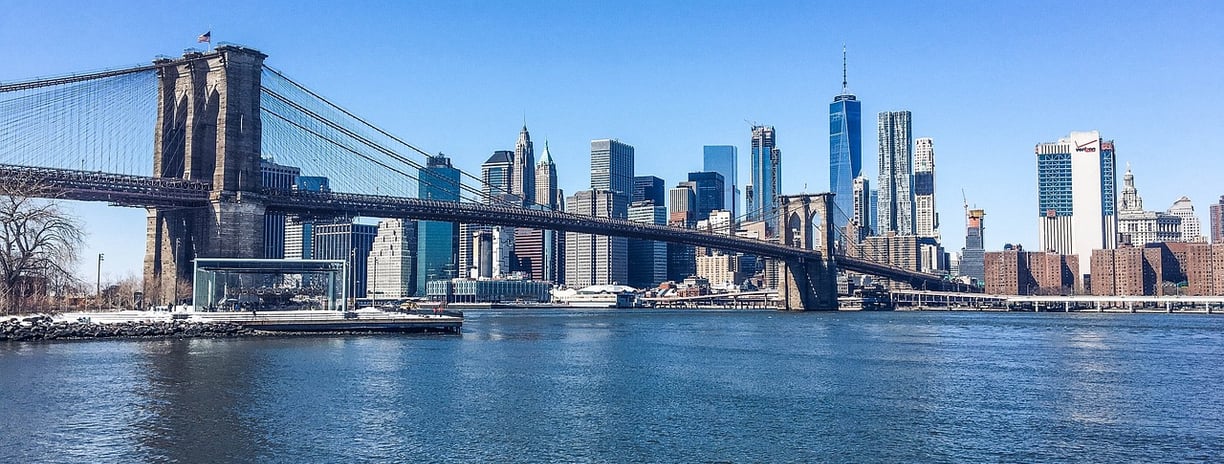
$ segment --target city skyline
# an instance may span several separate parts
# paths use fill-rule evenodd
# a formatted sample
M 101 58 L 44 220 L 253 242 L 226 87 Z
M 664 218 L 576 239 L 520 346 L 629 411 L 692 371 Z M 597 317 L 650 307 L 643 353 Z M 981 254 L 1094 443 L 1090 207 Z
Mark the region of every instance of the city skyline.
M 964 188 L 970 204 L 988 211 L 987 251 L 1015 242 L 1035 249 L 1038 242 L 1030 211 L 1038 204 L 1031 147 L 1075 131 L 1098 130 L 1119 144 L 1119 163 L 1131 163 L 1148 204 L 1162 207 L 1185 195 L 1195 202 L 1201 220 L 1220 195 L 1212 176 L 1224 166 L 1210 137 L 1221 124 L 1210 64 L 1219 62 L 1221 33 L 1208 25 L 1220 23 L 1221 7 L 1213 3 L 1111 6 L 1079 3 L 1075 7 L 1108 27 L 1082 28 L 1075 14 L 1052 14 L 1056 4 L 927 6 L 895 4 L 856 8 L 840 5 L 781 4 L 765 13 L 734 4 L 718 4 L 696 11 L 679 4 L 639 4 L 632 8 L 591 5 L 389 7 L 374 11 L 303 6 L 288 16 L 289 4 L 244 5 L 221 2 L 183 20 L 159 21 L 156 7 L 14 2 L 0 24 L 5 81 L 147 62 L 157 54 L 176 55 L 211 25 L 213 41 L 243 43 L 269 54 L 269 63 L 380 126 L 430 151 L 447 153 L 457 167 L 472 173 L 493 150 L 511 149 L 525 113 L 537 141 L 549 140 L 564 192 L 586 189 L 589 140 L 610 136 L 636 146 L 639 160 L 635 175 L 656 175 L 672 186 L 700 167 L 703 145 L 733 145 L 750 154 L 748 120 L 777 127 L 787 156 L 781 184 L 783 193 L 828 191 L 827 102 L 839 89 L 841 43 L 854 50 L 850 65 L 867 120 L 884 110 L 907 109 L 915 113 L 913 136 L 939 140 L 938 207 L 945 231 L 964 228 L 956 190 Z M 92 276 L 90 257 L 107 252 L 103 275 L 112 278 L 139 269 L 144 247 L 128 238 L 143 233 L 144 210 L 77 204 L 92 232 L 80 268 Z M 1110 63 L 1107 71 L 1042 76 L 1031 71 L 1061 60 L 1098 59 Z M 710 24 L 734 25 L 745 17 L 769 21 L 777 26 L 747 42 L 739 31 L 708 36 Z M 624 40 L 608 41 L 577 26 L 596 16 L 609 18 L 599 29 L 617 28 Z M 848 18 L 835 29 L 804 26 L 830 16 Z M 738 72 L 761 60 L 777 64 L 769 73 Z M 595 74 L 586 69 L 611 57 L 624 64 Z M 507 36 L 491 25 L 518 24 L 530 32 Z M 1139 37 L 1138 31 L 1185 46 L 1168 48 Z M 943 234 L 946 249 L 960 249 L 959 234 Z M 1016 33 L 999 36 L 993 28 L 1003 21 Z M 862 151 L 875 153 L 875 137 L 866 137 Z M 320 30 L 312 25 L 333 17 L 335 26 Z M 748 173 L 746 156 L 740 156 L 739 170 Z M 575 110 L 599 103 L 599 112 Z M 100 231 L 114 217 L 120 224 Z M 76 14 L 51 14 L 70 7 Z M 870 160 L 862 171 L 877 172 Z M 729 72 L 709 73 L 717 65 Z

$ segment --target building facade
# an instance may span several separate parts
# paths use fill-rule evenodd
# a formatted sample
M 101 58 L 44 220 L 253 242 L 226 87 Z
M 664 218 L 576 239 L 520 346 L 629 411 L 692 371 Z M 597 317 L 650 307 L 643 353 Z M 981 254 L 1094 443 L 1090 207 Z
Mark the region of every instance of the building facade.
M 634 165 L 634 148 L 630 145 L 612 139 L 601 139 L 591 141 L 591 178 L 590 189 L 598 191 L 610 191 L 616 195 L 617 210 L 623 214 L 616 218 L 624 219 L 623 212 L 627 211 L 628 203 L 633 191 Z
M 880 112 L 878 124 L 879 154 L 878 159 L 879 173 L 876 187 L 878 191 L 877 222 L 876 233 L 882 235 L 890 232 L 900 235 L 914 235 L 914 199 L 912 187 L 913 171 L 911 121 L 911 113 L 908 111 Z
M 283 259 L 287 257 L 286 246 L 287 223 L 288 217 L 285 213 L 275 212 L 266 212 L 265 217 L 264 240 L 264 258 L 273 259 Z M 261 159 L 260 164 L 262 187 L 289 190 L 296 187 L 300 172 L 299 167 L 281 165 L 267 159 Z
M 1117 223 L 1118 239 L 1119 244 L 1128 244 L 1139 248 L 1148 243 L 1181 241 L 1181 217 L 1161 212 L 1144 210 L 1142 200 L 1134 183 L 1134 177 L 1129 166 L 1123 177 L 1123 184 L 1118 205 Z
M 843 48 L 843 84 L 841 93 L 835 96 L 829 107 L 830 137 L 829 154 L 829 167 L 830 191 L 835 194 L 834 203 L 846 215 L 834 214 L 834 224 L 839 228 L 845 226 L 854 206 L 853 195 L 856 180 L 862 175 L 861 122 L 861 102 L 849 91 L 846 78 L 845 53 Z
M 565 243 L 565 283 L 572 288 L 583 288 L 587 286 L 618 283 L 622 284 L 628 281 L 628 238 L 622 237 L 566 232 Z M 576 193 L 567 199 L 567 213 L 582 215 L 609 218 L 627 218 L 627 205 L 622 206 L 623 193 L 604 190 L 585 190 Z
M 632 203 L 646 201 L 650 201 L 657 205 L 665 205 L 666 190 L 664 180 L 655 176 L 635 176 L 633 179 L 633 189 L 630 201 Z
M 935 157 L 932 138 L 919 138 L 915 140 L 913 159 L 913 166 L 914 220 L 915 234 L 921 237 L 940 238 L 939 227 L 939 218 L 935 202 Z
M 377 299 L 397 299 L 416 295 L 415 260 L 417 234 L 415 221 L 400 219 L 384 219 L 379 222 L 368 259 L 369 278 L 370 296 Z
M 628 274 L 627 285 L 640 289 L 654 287 L 667 279 L 667 255 L 668 243 L 650 240 L 629 239 L 628 244 Z M 657 204 L 650 200 L 631 203 L 628 212 L 628 219 L 632 221 L 656 225 L 666 225 L 668 218 L 667 208 L 661 204 Z
M 1209 221 L 1211 230 L 1211 239 L 1210 243 L 1214 244 L 1219 243 L 1224 243 L 1224 196 L 1221 196 L 1217 203 L 1210 205 L 1209 211 L 1210 215 Z
M 860 241 L 866 237 L 873 234 L 870 224 L 873 217 L 873 209 L 874 203 L 871 199 L 871 191 L 868 177 L 860 176 L 854 179 L 852 195 L 853 201 L 853 211 L 852 220 L 847 235 L 854 238 L 856 241 Z
M 1098 131 L 1072 133 L 1056 142 L 1036 144 L 1038 188 L 1038 220 L 1039 242 L 1041 250 L 1086 257 L 1091 256 L 1092 250 L 1117 248 L 1117 237 L 1115 151 L 1113 142 L 1102 140 Z M 1090 274 L 1090 259 L 1080 259 L 1080 275 Z
M 737 147 L 732 145 L 704 145 L 703 150 L 703 165 L 702 170 L 706 172 L 717 172 L 723 176 L 724 184 L 724 208 L 730 210 L 737 218 L 740 212 L 739 199 L 740 189 L 737 176 L 738 170 L 738 164 Z
M 697 220 L 703 220 L 708 218 L 711 211 L 725 210 L 724 193 L 725 184 L 722 174 L 715 172 L 689 172 L 688 181 L 694 185 L 695 201 L 695 212 Z
M 459 239 L 458 228 L 454 223 L 435 221 L 419 221 L 417 228 L 418 235 L 417 240 L 418 250 L 416 264 L 416 291 L 418 296 L 423 295 L 427 281 L 457 277 L 462 270 L 458 267 L 457 252 Z M 459 202 L 460 171 L 451 165 L 450 159 L 443 155 L 429 156 L 426 165 L 419 173 L 418 198 L 455 202 Z
M 1186 242 L 1207 242 L 1206 238 L 1202 234 L 1201 222 L 1195 212 L 1194 206 L 1188 197 L 1182 196 L 1167 210 L 1167 214 L 1181 218 L 1179 232 L 1180 240 Z
M 314 224 L 314 259 L 337 260 L 344 260 L 347 266 L 346 289 L 345 294 L 350 298 L 367 298 L 367 292 L 369 271 L 368 267 L 369 257 L 377 231 L 377 225 L 348 223 L 336 223 L 332 224 Z
M 756 125 L 752 127 L 751 150 L 751 173 L 750 184 L 752 188 L 750 192 L 746 188 L 746 216 L 751 220 L 766 220 L 766 224 L 772 224 L 772 220 L 778 209 L 777 198 L 781 189 L 781 152 L 776 146 L 776 134 L 773 126 L 764 126 Z M 770 230 L 777 226 L 770 225 Z
M 517 139 L 514 152 L 510 155 L 512 166 L 510 184 L 510 193 L 516 196 L 522 204 L 533 204 L 537 202 L 536 193 L 535 164 L 533 145 L 525 123 Z
M 985 280 L 984 257 L 984 209 L 969 209 L 966 204 L 966 233 L 965 246 L 962 250 L 958 265 L 959 269 L 959 275 L 967 276 L 980 282 Z

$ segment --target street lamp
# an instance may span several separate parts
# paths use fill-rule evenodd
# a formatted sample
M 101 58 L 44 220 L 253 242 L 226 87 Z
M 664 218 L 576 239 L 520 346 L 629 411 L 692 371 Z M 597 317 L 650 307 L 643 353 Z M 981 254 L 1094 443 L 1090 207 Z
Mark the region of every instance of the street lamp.
M 178 295 L 178 285 L 179 277 L 181 274 L 179 268 L 179 253 L 181 241 L 181 238 L 175 238 L 174 247 L 174 257 L 173 255 L 174 268 L 173 293 L 174 299 L 172 303 L 172 311 L 176 309 L 179 300 Z
M 101 309 L 101 294 L 100 289 L 101 269 L 102 263 L 104 260 L 104 253 L 99 253 L 97 260 L 96 295 L 96 302 L 97 310 L 100 311 Z

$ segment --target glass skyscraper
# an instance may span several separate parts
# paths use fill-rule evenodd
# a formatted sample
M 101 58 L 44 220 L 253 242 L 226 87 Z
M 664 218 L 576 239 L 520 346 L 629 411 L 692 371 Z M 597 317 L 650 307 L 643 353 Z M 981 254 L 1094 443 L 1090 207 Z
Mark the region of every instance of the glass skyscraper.
M 781 169 L 781 152 L 776 146 L 776 136 L 773 126 L 752 126 L 751 155 L 751 189 L 745 190 L 752 193 L 746 197 L 746 215 L 751 220 L 765 221 L 768 229 L 772 230 L 776 227 L 774 215 L 777 209 L 777 196 L 780 190 Z
M 829 108 L 830 134 L 829 165 L 830 191 L 835 194 L 834 203 L 839 210 L 833 214 L 833 223 L 841 229 L 853 215 L 854 197 L 854 180 L 861 175 L 862 162 L 861 141 L 861 103 L 848 89 L 845 69 L 845 50 L 843 47 L 843 83 L 842 92 L 835 97 Z
M 913 210 L 914 200 L 912 187 L 913 174 L 911 116 L 910 111 L 879 112 L 879 162 L 877 224 L 876 233 L 882 235 L 893 232 L 899 235 L 913 235 L 915 230 Z
M 719 172 L 690 172 L 687 180 L 695 185 L 696 206 L 695 211 L 695 220 L 704 220 L 709 218 L 711 211 L 725 209 L 724 200 L 725 180 Z
M 418 296 L 424 295 L 427 280 L 449 279 L 457 276 L 456 250 L 457 242 L 457 228 L 454 223 L 435 221 L 420 221 L 417 228 L 418 234 L 417 284 L 416 291 Z M 418 197 L 424 199 L 458 202 L 460 192 L 460 171 L 452 166 L 449 158 L 441 154 L 428 157 L 427 166 L 419 172 Z
M 724 180 L 724 209 L 731 211 L 733 218 L 738 218 L 740 211 L 738 203 L 739 186 L 737 176 L 737 147 L 730 145 L 705 145 L 703 149 L 703 172 L 716 172 L 722 175 Z
M 1051 250 L 1063 255 L 1074 254 L 1079 256 L 1079 276 L 1089 273 L 1092 249 L 1116 249 L 1117 239 L 1115 155 L 1113 141 L 1102 140 L 1098 131 L 1071 132 L 1056 142 L 1038 144 L 1035 149 L 1037 161 L 1039 246 L 1041 250 Z

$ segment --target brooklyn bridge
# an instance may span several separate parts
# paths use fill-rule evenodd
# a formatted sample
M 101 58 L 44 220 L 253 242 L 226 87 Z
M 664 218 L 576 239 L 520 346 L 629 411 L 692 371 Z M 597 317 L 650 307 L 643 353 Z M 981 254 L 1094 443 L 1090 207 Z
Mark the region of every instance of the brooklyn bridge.
M 265 214 L 307 214 L 316 216 L 396 218 L 512 226 L 643 239 L 733 251 L 772 259 L 785 265 L 779 290 L 784 310 L 829 310 L 837 308 L 836 276 L 839 270 L 871 275 L 931 290 L 965 290 L 941 277 L 842 254 L 842 234 L 834 227 L 832 193 L 783 195 L 768 220 L 776 224 L 777 238 L 760 240 L 697 230 L 523 207 L 488 195 L 478 177 L 464 172 L 459 202 L 416 198 L 419 186 L 449 181 L 420 174 L 430 154 L 340 107 L 264 63 L 266 55 L 247 46 L 223 45 L 210 52 L 191 51 L 178 58 L 158 58 L 149 65 L 0 84 L 0 181 L 35 180 L 44 185 L 43 194 L 56 198 L 107 203 L 114 206 L 146 208 L 148 215 L 144 277 L 146 289 L 172 289 L 180 279 L 191 279 L 193 258 L 263 258 Z M 320 192 L 262 186 L 259 160 L 270 155 L 312 174 L 330 178 L 330 191 Z M 147 138 L 152 127 L 151 151 Z

